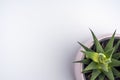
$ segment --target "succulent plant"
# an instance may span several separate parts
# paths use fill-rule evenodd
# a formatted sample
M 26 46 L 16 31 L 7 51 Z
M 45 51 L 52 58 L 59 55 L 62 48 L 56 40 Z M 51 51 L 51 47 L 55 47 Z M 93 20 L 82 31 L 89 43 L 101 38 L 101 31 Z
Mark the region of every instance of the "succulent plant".
M 115 78 L 120 78 L 120 71 L 115 67 L 120 67 L 120 52 L 117 52 L 117 50 L 120 44 L 120 40 L 116 42 L 118 43 L 114 44 L 116 30 L 113 34 L 109 40 L 104 48 L 103 47 L 100 43 L 100 42 L 95 35 L 91 29 L 90 29 L 93 39 L 96 50 L 94 51 L 90 48 L 86 47 L 86 46 L 79 42 L 78 42 L 84 49 L 84 51 L 80 51 L 85 55 L 84 59 L 79 61 L 75 61 L 75 63 L 82 63 L 88 66 L 84 67 L 83 71 L 81 72 L 86 73 L 91 72 L 90 79 L 91 80 L 106 80 L 105 78 L 107 77 L 108 80 L 115 80 Z

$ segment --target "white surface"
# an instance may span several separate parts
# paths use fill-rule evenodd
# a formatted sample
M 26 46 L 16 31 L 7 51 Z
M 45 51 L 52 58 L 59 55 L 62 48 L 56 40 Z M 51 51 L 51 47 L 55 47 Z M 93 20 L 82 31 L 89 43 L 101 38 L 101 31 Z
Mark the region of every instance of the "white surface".
M 97 35 L 108 33 L 113 33 L 115 29 L 117 29 L 117 33 L 120 33 L 120 1 L 118 0 L 0 0 L 0 80 L 74 80 L 73 65 L 72 61 L 74 60 L 76 53 L 79 48 L 79 46 L 76 41 L 78 41 L 82 42 L 91 36 L 88 28 L 91 28 L 96 34 Z

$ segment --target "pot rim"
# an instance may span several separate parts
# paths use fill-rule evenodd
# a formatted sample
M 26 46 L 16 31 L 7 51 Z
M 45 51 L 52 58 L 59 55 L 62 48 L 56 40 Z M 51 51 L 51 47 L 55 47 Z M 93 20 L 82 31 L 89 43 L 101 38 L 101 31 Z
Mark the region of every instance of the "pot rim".
M 86 80 L 84 75 L 85 74 L 81 73 L 83 69 L 83 64 L 81 63 L 74 63 L 74 70 L 75 80 Z M 82 60 L 84 58 L 84 54 L 81 52 L 79 51 L 84 50 L 81 46 L 77 53 L 74 61 Z M 109 38 L 113 35 L 111 34 L 104 34 L 106 35 L 102 35 L 97 37 L 99 41 L 105 39 Z M 90 48 L 93 44 L 93 40 L 92 39 L 88 39 L 85 43 L 84 41 L 84 45 Z M 120 34 L 116 34 L 115 37 L 120 38 Z

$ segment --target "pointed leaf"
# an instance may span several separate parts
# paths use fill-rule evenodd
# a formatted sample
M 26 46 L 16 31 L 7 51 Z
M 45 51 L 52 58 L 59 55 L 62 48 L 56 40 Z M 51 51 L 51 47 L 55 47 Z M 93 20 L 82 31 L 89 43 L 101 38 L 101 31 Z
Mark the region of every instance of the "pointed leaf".
M 109 72 L 107 72 L 103 71 L 103 72 L 107 77 L 109 80 L 114 80 L 114 78 L 112 70 L 110 68 Z
M 102 72 L 99 77 L 99 80 L 104 80 L 105 76 Z
M 108 72 L 108 64 L 98 64 L 100 65 L 102 70 Z
M 82 44 L 83 43 L 77 42 L 87 51 L 93 51 L 91 49 Z
M 90 80 L 94 80 L 98 77 L 101 72 L 100 70 L 93 70 L 92 75 Z
M 85 74 L 86 73 L 91 73 L 93 71 L 90 70 L 89 71 L 85 71 L 81 72 Z
M 92 69 L 97 69 L 97 63 L 93 62 L 91 62 L 83 71 L 83 72 L 85 71 L 94 70 Z
M 120 71 L 119 71 L 115 68 L 112 69 L 114 74 L 117 78 L 119 77 L 120 79 Z
M 78 63 L 89 64 L 91 60 L 89 59 L 85 59 L 78 61 L 74 61 L 74 63 Z
M 86 54 L 86 57 L 91 59 L 95 62 L 100 62 L 98 60 L 99 54 L 95 52 L 83 51 L 82 52 Z
M 115 46 L 115 48 L 114 52 L 116 52 L 120 44 L 120 39 Z
M 113 54 L 112 58 L 113 56 L 113 58 L 118 60 L 120 57 L 120 53 L 116 53 L 114 54 Z
M 111 58 L 114 52 L 115 48 L 116 47 L 112 48 L 105 52 L 105 54 L 107 58 Z
M 93 39 L 96 47 L 96 52 L 100 53 L 104 53 L 104 51 L 100 43 L 95 35 L 91 29 L 90 30 L 92 34 Z
M 109 65 L 113 67 L 117 67 L 120 66 L 120 61 L 116 59 L 112 59 L 112 61 Z
M 116 31 L 115 29 L 115 31 L 110 39 L 107 44 L 104 50 L 105 51 L 106 51 L 112 48 L 113 46 L 114 38 Z

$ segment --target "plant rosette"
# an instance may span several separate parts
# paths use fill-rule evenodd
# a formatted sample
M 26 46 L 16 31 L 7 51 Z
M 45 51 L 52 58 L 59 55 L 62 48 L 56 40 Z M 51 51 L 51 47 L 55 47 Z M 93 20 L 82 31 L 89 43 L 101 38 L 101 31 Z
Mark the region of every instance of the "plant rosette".
M 75 70 L 75 76 L 76 80 L 120 80 L 120 48 L 119 50 L 120 46 L 120 34 L 116 34 L 115 35 L 116 31 L 112 34 L 104 35 L 100 37 L 96 37 L 92 30 L 90 30 L 92 35 L 93 39 L 92 39 L 88 41 L 84 44 L 83 44 L 79 42 L 78 42 L 81 46 L 81 47 L 78 53 L 74 62 L 75 62 L 74 66 Z

